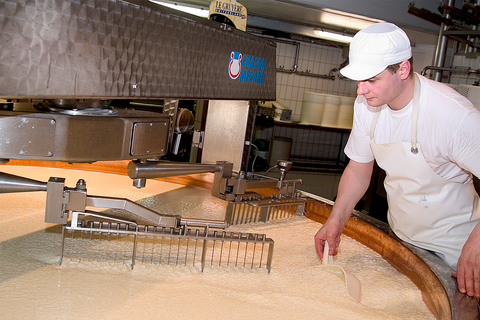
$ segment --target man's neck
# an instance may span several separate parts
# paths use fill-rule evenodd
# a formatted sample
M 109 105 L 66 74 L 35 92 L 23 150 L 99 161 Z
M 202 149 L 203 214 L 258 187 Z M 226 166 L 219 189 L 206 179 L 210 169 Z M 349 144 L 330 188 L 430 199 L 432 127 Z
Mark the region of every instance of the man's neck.
M 414 74 L 406 79 L 401 81 L 399 85 L 397 97 L 388 104 L 389 108 L 393 110 L 400 110 L 407 106 L 413 98 L 415 85 L 415 81 Z

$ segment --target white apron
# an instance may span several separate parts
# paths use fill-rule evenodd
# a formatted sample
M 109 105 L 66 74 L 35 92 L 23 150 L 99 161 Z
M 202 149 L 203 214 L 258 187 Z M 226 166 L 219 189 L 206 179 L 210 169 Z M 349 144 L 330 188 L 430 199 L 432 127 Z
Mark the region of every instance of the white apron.
M 378 165 L 387 172 L 384 184 L 387 193 L 388 207 L 388 221 L 391 228 L 400 239 L 425 249 L 433 251 L 440 256 L 455 270 L 464 243 L 477 223 L 480 216 L 479 198 L 472 183 L 464 184 L 449 181 L 437 175 L 424 159 L 420 146 L 416 142 L 416 138 L 420 82 L 415 75 L 415 90 L 413 102 L 412 121 L 412 142 L 398 142 L 383 144 L 377 144 L 373 142 L 374 133 L 380 111 L 375 116 L 372 124 L 370 136 L 373 153 Z

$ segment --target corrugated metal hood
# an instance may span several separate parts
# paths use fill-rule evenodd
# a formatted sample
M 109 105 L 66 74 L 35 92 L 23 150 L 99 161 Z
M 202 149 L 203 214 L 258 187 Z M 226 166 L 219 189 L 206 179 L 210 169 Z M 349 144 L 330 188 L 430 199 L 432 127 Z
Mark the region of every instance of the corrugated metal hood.
M 69 1 L 47 0 L 28 0 L 24 1 L 6 0 L 2 5 L 4 10 L 0 10 L 0 98 L 32 98 L 51 99 L 55 98 L 98 99 L 123 98 L 127 99 L 152 98 L 263 100 L 275 100 L 275 43 L 206 19 L 202 19 L 144 1 L 114 1 L 75 0 Z M 228 71 L 234 70 L 239 72 L 238 77 Z

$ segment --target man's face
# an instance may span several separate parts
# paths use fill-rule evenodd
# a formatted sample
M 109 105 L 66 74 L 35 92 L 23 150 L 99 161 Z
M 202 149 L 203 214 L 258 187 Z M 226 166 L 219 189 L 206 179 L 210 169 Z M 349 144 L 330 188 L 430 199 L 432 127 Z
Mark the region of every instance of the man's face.
M 385 104 L 389 105 L 393 109 L 395 109 L 395 103 L 399 98 L 401 91 L 401 81 L 399 76 L 399 72 L 393 74 L 388 70 L 386 69 L 379 74 L 367 80 L 357 81 L 358 88 L 357 89 L 357 94 L 364 96 L 370 106 L 375 107 L 379 107 Z

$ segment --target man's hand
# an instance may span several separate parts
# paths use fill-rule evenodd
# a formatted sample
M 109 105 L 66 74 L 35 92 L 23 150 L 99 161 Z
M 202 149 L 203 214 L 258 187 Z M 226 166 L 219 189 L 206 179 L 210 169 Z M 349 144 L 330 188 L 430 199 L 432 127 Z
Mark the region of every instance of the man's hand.
M 369 185 L 374 163 L 374 161 L 366 163 L 361 163 L 350 160 L 341 177 L 338 189 L 337 198 L 335 202 L 331 213 L 328 219 L 322 227 L 317 233 L 314 238 L 317 253 L 322 259 L 325 241 L 328 241 L 331 255 L 336 255 L 338 246 L 340 242 L 340 236 L 356 204 L 366 191 Z
M 461 293 L 465 293 L 469 296 L 473 297 L 480 298 L 480 222 L 473 230 L 463 247 L 457 266 L 457 271 L 452 273 L 453 276 L 457 278 L 458 289 Z
M 325 241 L 328 241 L 330 250 L 329 255 L 337 255 L 337 249 L 340 243 L 340 236 L 345 226 L 330 217 L 327 221 L 317 233 L 314 237 L 315 245 L 318 256 L 321 258 L 323 257 L 323 252 L 325 245 Z

